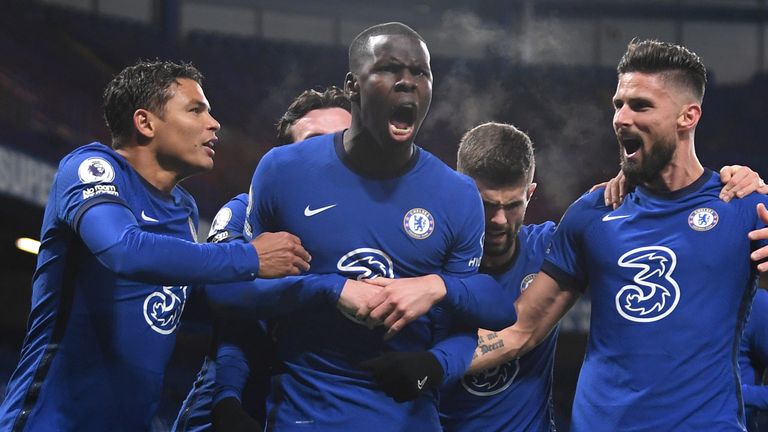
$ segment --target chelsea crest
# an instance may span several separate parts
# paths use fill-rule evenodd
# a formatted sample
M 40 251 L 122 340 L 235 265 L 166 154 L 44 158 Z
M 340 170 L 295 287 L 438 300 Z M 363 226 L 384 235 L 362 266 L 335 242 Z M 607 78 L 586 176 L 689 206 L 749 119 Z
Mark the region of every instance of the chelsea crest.
M 715 227 L 719 221 L 719 217 L 716 211 L 710 208 L 698 208 L 690 213 L 688 219 L 688 223 L 691 228 L 697 231 L 707 231 Z
M 435 223 L 434 219 L 430 212 L 422 208 L 413 208 L 406 213 L 403 220 L 403 225 L 405 230 L 410 237 L 420 240 L 428 238 L 432 233 L 434 231 Z

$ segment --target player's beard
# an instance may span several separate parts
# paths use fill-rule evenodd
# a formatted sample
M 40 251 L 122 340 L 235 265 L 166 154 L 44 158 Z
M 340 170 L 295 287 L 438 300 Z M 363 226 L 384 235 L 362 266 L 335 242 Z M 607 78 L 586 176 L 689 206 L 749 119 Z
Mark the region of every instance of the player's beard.
M 657 184 L 660 179 L 661 172 L 671 161 L 676 150 L 676 142 L 672 139 L 662 139 L 653 142 L 650 151 L 646 152 L 641 148 L 642 156 L 639 162 L 631 161 L 626 158 L 624 146 L 619 141 L 619 146 L 621 165 L 621 169 L 626 178 L 628 185 L 632 186 L 637 185 L 644 185 Z
M 507 253 L 513 246 L 516 239 L 516 230 L 510 224 L 505 231 L 506 238 L 503 244 L 496 244 L 485 241 L 483 253 L 488 256 L 493 257 L 497 257 L 502 256 Z M 486 238 L 488 237 L 486 233 Z

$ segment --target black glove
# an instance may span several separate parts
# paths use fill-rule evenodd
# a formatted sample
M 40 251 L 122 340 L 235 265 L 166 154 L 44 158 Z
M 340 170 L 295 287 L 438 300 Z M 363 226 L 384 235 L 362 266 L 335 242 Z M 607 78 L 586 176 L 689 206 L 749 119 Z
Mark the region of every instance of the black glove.
M 213 428 L 215 431 L 236 432 L 255 432 L 262 431 L 263 427 L 244 410 L 240 402 L 234 397 L 227 397 L 218 402 L 213 409 Z
M 443 368 L 432 353 L 425 351 L 423 352 L 388 352 L 379 357 L 362 362 L 361 367 L 371 371 L 375 380 L 382 388 L 385 393 L 399 403 L 413 400 L 419 397 L 422 392 L 441 385 L 444 374 Z

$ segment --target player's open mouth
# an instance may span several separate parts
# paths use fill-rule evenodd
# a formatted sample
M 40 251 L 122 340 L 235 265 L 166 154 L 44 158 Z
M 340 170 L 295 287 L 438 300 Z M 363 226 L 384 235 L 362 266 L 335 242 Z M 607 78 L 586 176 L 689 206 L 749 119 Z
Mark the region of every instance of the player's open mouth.
M 408 139 L 413 135 L 416 118 L 416 105 L 408 103 L 398 106 L 393 112 L 390 118 L 389 125 L 389 130 L 391 135 L 395 140 L 404 141 Z
M 485 240 L 489 243 L 499 243 L 505 240 L 506 240 L 506 236 L 507 232 L 505 231 L 501 231 L 497 232 L 486 232 Z
M 625 151 L 625 156 L 629 157 L 633 156 L 642 146 L 643 144 L 642 140 L 639 136 L 630 134 L 619 134 L 618 139 Z

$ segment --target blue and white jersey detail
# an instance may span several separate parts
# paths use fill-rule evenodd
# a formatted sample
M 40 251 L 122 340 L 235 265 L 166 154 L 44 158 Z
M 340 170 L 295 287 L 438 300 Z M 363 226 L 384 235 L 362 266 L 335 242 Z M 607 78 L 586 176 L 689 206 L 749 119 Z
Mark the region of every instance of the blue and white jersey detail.
M 470 179 L 455 172 L 427 152 L 417 148 L 409 168 L 391 178 L 370 178 L 359 175 L 346 164 L 341 133 L 308 139 L 300 144 L 274 148 L 262 159 L 253 177 L 247 222 L 254 235 L 264 231 L 288 231 L 298 236 L 312 257 L 311 273 L 334 273 L 356 278 L 419 276 L 432 273 L 444 273 L 461 276 L 474 274 L 477 267 L 469 265 L 472 259 L 481 255 L 481 237 L 483 230 L 482 206 L 476 187 Z M 268 429 L 287 430 L 310 427 L 319 430 L 402 430 L 406 429 L 439 430 L 436 393 L 430 392 L 413 402 L 399 404 L 380 391 L 370 375 L 358 366 L 361 361 L 375 357 L 387 350 L 420 351 L 430 349 L 451 324 L 437 308 L 415 321 L 390 340 L 383 340 L 384 329 L 369 330 L 324 305 L 280 318 L 276 326 L 278 356 L 288 371 L 273 380 L 273 390 L 268 402 Z
M 551 394 L 553 361 L 558 332 L 556 328 L 540 345 L 522 357 L 473 375 L 466 375 L 459 382 L 441 389 L 440 400 L 441 419 L 445 431 L 515 431 L 548 432 L 554 430 Z M 503 288 L 513 294 L 515 299 L 529 286 L 538 272 L 544 259 L 544 254 L 555 229 L 554 223 L 549 222 L 539 225 L 524 225 L 519 231 L 517 256 L 512 266 L 502 273 L 491 274 Z M 493 340 L 486 340 L 483 344 L 492 345 Z
M 615 211 L 603 204 L 602 190 L 585 194 L 569 208 L 558 227 L 542 269 L 562 284 L 586 291 L 591 299 L 592 311 L 588 349 L 581 371 L 573 408 L 572 427 L 573 431 L 744 430 L 736 356 L 739 338 L 755 287 L 756 272 L 748 256 L 756 245 L 746 237 L 749 231 L 763 226 L 755 212 L 756 203 L 767 201 L 766 197 L 755 194 L 726 203 L 719 199 L 720 179 L 716 173 L 706 169 L 701 178 L 682 190 L 667 194 L 655 194 L 640 186 L 626 197 L 623 204 Z
M 32 308 L 19 364 L 12 376 L 0 412 L 0 429 L 36 431 L 147 430 L 159 401 L 164 372 L 175 343 L 175 333 L 186 302 L 188 287 L 155 285 L 124 279 L 108 270 L 83 244 L 78 235 L 82 216 L 87 209 L 104 202 L 124 205 L 134 213 L 137 223 L 142 230 L 194 242 L 198 218 L 196 203 L 187 192 L 176 186 L 169 195 L 162 193 L 145 182 L 118 153 L 103 144 L 93 143 L 77 149 L 62 160 L 54 180 L 42 226 L 42 242 L 32 288 Z

